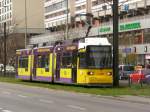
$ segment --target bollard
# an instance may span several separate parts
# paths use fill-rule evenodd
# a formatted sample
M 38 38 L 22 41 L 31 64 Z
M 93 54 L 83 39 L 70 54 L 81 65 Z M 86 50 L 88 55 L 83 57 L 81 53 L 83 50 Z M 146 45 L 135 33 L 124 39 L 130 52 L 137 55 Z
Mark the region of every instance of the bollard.
M 129 75 L 128 77 L 128 84 L 130 88 L 131 86 L 131 80 Z

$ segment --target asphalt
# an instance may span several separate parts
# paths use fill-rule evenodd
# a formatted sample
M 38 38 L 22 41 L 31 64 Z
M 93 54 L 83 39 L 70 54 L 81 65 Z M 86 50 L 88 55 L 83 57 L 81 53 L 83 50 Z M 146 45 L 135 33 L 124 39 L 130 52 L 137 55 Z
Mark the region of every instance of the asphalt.
M 150 112 L 150 108 L 149 104 L 150 102 L 150 98 L 146 97 L 130 96 L 121 96 L 117 97 L 107 96 L 101 96 L 86 94 L 70 92 L 63 91 L 57 90 L 52 90 L 38 87 L 34 87 L 22 85 L 15 84 L 3 83 L 0 82 L 0 112 Z

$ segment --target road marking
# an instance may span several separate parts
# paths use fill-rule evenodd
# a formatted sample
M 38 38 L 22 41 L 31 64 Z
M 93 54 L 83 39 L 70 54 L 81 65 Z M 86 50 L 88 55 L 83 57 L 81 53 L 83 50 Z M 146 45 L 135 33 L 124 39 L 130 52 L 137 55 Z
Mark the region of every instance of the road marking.
M 54 101 L 41 99 L 39 101 L 46 103 L 54 103 Z
M 18 95 L 18 96 L 23 98 L 27 98 L 27 96 L 23 95 Z
M 68 105 L 66 106 L 74 109 L 82 110 L 83 111 L 87 109 L 84 108 L 79 106 L 73 105 Z
M 1 93 L 9 95 L 10 94 L 12 93 L 10 92 L 4 91 Z
M 13 111 L 7 110 L 2 110 L 2 112 L 11 112 Z

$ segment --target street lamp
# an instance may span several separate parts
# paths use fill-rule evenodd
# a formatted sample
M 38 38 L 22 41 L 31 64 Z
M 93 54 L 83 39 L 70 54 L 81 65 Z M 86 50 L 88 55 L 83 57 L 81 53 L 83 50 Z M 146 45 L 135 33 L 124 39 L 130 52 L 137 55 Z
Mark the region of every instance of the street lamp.
M 68 19 L 69 15 L 69 3 L 68 2 L 70 1 L 66 0 L 66 15 L 67 13 L 66 22 L 66 28 L 64 41 L 65 40 L 69 39 L 68 38 L 68 23 L 69 17 Z

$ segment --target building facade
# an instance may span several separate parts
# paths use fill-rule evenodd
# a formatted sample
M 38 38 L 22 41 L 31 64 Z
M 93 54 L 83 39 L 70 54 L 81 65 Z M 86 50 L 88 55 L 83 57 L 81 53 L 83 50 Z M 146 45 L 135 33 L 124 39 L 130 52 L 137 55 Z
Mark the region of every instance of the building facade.
M 5 21 L 11 33 L 25 33 L 26 28 L 27 29 L 27 33 L 36 33 L 41 32 L 43 33 L 45 27 L 44 26 L 44 16 L 43 18 L 44 12 L 44 7 L 43 9 L 44 1 L 42 0 L 0 0 L 0 27 L 3 28 L 3 25 Z M 36 6 L 35 4 L 36 2 Z
M 45 24 L 46 28 L 51 28 L 61 25 L 68 23 L 71 24 L 72 20 L 75 16 L 75 15 L 80 14 L 85 14 L 90 11 L 92 11 L 88 9 L 92 6 L 88 6 L 87 4 L 91 5 L 89 4 L 92 2 L 87 2 L 91 0 L 89 0 L 46 0 L 45 3 L 44 8 L 45 6 Z M 83 16 L 82 19 L 85 19 Z M 80 19 L 78 18 L 77 18 L 78 20 Z
M 12 15 L 12 0 L 6 0 L 8 1 L 1 0 L 0 3 L 0 27 L 3 27 L 3 23 L 6 22 L 8 26 L 9 25 L 10 26 L 11 25 Z
M 2 63 L 4 59 L 4 52 L 3 54 L 4 49 L 7 49 L 7 63 L 11 62 L 9 61 L 15 59 L 15 50 L 17 49 L 21 49 L 25 48 L 26 44 L 26 42 L 28 42 L 30 36 L 33 35 L 39 34 L 45 32 L 44 19 L 44 9 L 43 4 L 44 6 L 44 1 L 42 0 L 0 0 L 0 41 L 0 63 Z M 7 36 L 6 43 L 6 47 L 4 47 L 4 41 L 3 37 L 4 33 L 4 23 L 6 23 L 6 30 Z M 35 4 L 36 2 L 36 6 Z
M 91 21 L 89 22 L 91 23 L 93 27 L 88 35 L 91 36 L 107 37 L 112 41 L 113 26 L 112 21 L 113 16 L 112 11 L 112 0 L 68 0 L 68 6 L 67 4 L 67 0 L 46 0 L 44 5 L 45 9 L 45 25 L 48 30 L 49 30 L 49 34 L 45 34 L 40 36 L 31 38 L 30 42 L 35 44 L 39 43 L 38 44 L 42 45 L 50 42 L 54 40 L 62 40 L 65 35 L 65 24 L 69 25 L 68 38 L 70 38 L 68 39 L 85 37 L 85 34 L 89 25 L 88 17 L 83 15 L 86 14 L 91 13 L 93 16 Z M 150 58 L 149 53 L 150 55 L 150 44 L 149 46 L 150 40 L 150 32 L 149 34 L 150 28 L 150 0 L 119 0 L 119 7 L 118 5 L 119 13 L 119 42 L 120 48 L 119 46 L 120 56 L 120 63 L 145 64 L 149 62 Z M 42 36 L 42 38 L 41 42 L 37 40 L 41 38 Z

